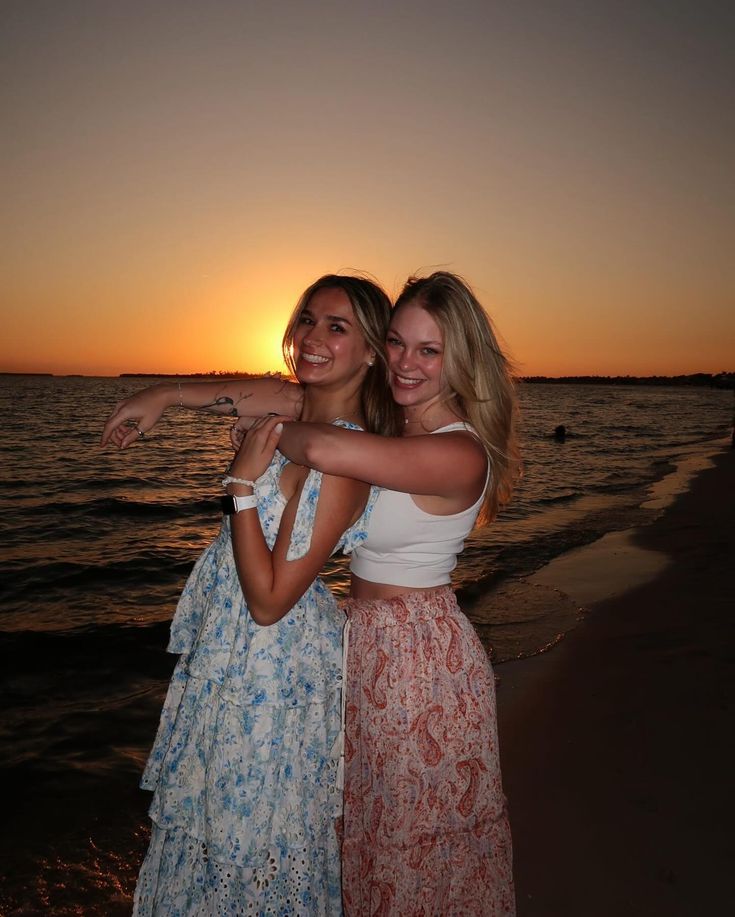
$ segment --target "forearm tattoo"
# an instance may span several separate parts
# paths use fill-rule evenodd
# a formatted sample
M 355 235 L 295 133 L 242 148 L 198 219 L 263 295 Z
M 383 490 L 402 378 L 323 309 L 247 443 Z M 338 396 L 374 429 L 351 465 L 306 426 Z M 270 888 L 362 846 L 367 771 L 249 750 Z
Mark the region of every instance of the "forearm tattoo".
M 252 397 L 252 392 L 247 393 L 241 393 L 236 402 L 232 397 L 223 395 L 218 397 L 210 403 L 202 405 L 202 410 L 215 409 L 224 409 L 217 412 L 234 417 L 240 416 L 237 406 L 246 399 Z

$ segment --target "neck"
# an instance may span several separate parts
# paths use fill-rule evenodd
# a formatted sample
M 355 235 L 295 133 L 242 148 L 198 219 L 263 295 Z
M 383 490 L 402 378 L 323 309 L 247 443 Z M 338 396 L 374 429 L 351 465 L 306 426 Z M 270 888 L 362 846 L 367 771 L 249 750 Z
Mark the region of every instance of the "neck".
M 343 391 L 331 392 L 320 391 L 308 386 L 305 391 L 302 412 L 299 420 L 309 422 L 330 423 L 339 418 L 361 423 L 362 419 L 360 395 L 359 391 L 347 393 Z
M 446 401 L 437 400 L 428 404 L 408 406 L 404 408 L 404 436 L 420 435 L 431 432 L 449 424 L 464 420 L 457 412 L 452 409 Z

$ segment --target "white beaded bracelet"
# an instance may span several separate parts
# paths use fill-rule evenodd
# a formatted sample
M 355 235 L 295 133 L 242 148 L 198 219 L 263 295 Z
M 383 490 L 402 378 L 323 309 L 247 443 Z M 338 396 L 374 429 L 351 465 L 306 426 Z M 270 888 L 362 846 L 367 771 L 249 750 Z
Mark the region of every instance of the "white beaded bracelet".
M 230 484 L 239 484 L 245 486 L 255 487 L 255 482 L 251 480 L 230 476 L 225 476 L 221 482 L 224 489 Z

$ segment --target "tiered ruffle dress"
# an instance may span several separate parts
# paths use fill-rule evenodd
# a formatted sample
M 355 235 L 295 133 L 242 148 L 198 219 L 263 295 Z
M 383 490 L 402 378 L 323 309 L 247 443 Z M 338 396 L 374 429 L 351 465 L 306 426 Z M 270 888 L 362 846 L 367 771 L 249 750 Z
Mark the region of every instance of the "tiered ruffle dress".
M 342 799 L 336 785 L 339 753 L 343 615 L 328 589 L 317 579 L 288 614 L 272 626 L 260 627 L 250 617 L 240 586 L 232 552 L 229 519 L 225 518 L 217 538 L 198 560 L 186 584 L 174 617 L 168 651 L 182 654 L 172 677 L 155 742 L 140 785 L 153 791 L 151 842 L 136 886 L 134 914 L 179 917 L 186 915 L 338 915 L 342 914 L 339 845 L 334 823 L 341 813 Z M 286 460 L 278 453 L 255 489 L 261 523 L 268 547 L 273 547 L 285 503 L 278 484 Z M 311 471 L 303 488 L 287 558 L 303 557 L 309 548 L 321 481 L 321 474 Z M 339 546 L 347 552 L 364 539 L 369 506 L 359 521 L 343 537 Z

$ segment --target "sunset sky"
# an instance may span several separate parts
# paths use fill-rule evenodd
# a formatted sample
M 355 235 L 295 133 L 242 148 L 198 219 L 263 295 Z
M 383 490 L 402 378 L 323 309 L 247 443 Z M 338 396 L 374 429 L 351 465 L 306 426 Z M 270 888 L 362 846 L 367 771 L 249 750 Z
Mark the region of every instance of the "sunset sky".
M 25 0 L 2 3 L 0 30 L 2 133 L 1 370 L 100 374 L 278 369 L 280 335 L 299 292 L 322 272 L 368 270 L 394 295 L 408 274 L 442 267 L 465 275 L 489 310 L 524 375 L 715 372 L 735 369 L 735 191 L 734 4 L 672 0 L 537 2 L 374 0 L 363 2 L 191 0 Z

